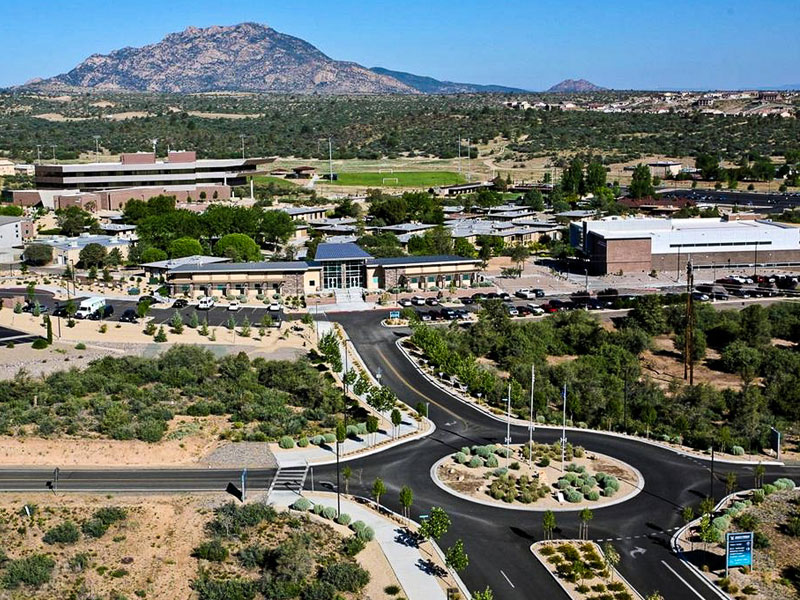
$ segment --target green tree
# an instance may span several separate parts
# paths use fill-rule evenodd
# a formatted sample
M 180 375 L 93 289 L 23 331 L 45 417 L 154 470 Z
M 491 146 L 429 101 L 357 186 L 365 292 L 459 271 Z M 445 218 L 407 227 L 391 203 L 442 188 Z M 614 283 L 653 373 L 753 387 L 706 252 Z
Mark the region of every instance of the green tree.
M 154 342 L 162 343 L 167 341 L 167 337 L 163 326 L 159 326 L 158 330 L 154 338 Z
M 472 600 L 494 600 L 493 592 L 490 587 L 486 587 L 483 591 L 476 591 L 472 593 Z
M 413 493 L 412 489 L 408 486 L 403 486 L 399 493 L 399 500 L 403 510 L 403 516 L 409 519 L 410 515 L 410 510 L 413 503 Z
M 655 192 L 653 185 L 649 168 L 643 164 L 638 164 L 634 170 L 629 188 L 629 193 L 632 198 L 643 198 L 652 196 Z
M 586 180 L 586 186 L 589 192 L 596 194 L 600 189 L 605 188 L 607 179 L 607 174 L 605 166 L 601 163 L 596 161 L 591 161 L 587 167 Z
M 181 334 L 184 330 L 183 319 L 180 313 L 176 310 L 173 315 L 170 322 L 172 329 L 173 333 L 177 334 Z
M 449 515 L 441 507 L 432 507 L 429 516 L 421 522 L 418 532 L 423 539 L 432 539 L 437 541 L 446 534 L 449 529 L 451 522 Z
M 349 494 L 349 481 L 352 476 L 352 469 L 349 465 L 345 465 L 341 471 L 341 475 L 344 479 L 345 485 L 345 494 Z
M 533 210 L 539 212 L 543 211 L 545 208 L 544 198 L 541 192 L 536 189 L 532 189 L 525 192 L 521 198 L 522 204 L 529 207 Z
M 215 253 L 219 256 L 223 256 L 229 258 L 235 262 L 246 262 L 257 261 L 262 258 L 261 252 L 257 244 L 250 236 L 239 233 L 232 233 L 224 236 L 218 241 L 215 247 Z
M 385 494 L 387 490 L 385 485 L 382 479 L 378 477 L 374 480 L 371 491 L 372 495 L 375 500 L 379 510 L 381 506 L 380 501 L 381 497 Z
M 114 248 L 106 255 L 105 265 L 111 267 L 116 267 L 120 265 L 124 262 L 123 259 L 122 254 L 119 248 Z
M 402 415 L 400 411 L 395 407 L 392 411 L 390 416 L 394 431 L 396 437 L 397 433 L 397 429 L 402 422 Z
M 204 254 L 202 246 L 198 240 L 188 237 L 182 237 L 172 241 L 169 246 L 169 256 L 172 258 L 178 258 Z
M 589 523 L 593 517 L 593 512 L 588 508 L 584 508 L 579 514 L 579 518 L 581 522 L 581 539 L 588 539 L 588 535 Z
M 700 170 L 703 179 L 709 181 L 716 181 L 720 175 L 719 158 L 716 156 L 709 153 L 699 153 L 696 158 L 695 163 L 695 167 Z
M 379 429 L 379 422 L 378 418 L 372 415 L 369 415 L 366 420 L 366 425 L 368 433 L 372 438 L 372 442 L 374 445 L 374 438 Z
M 603 547 L 604 564 L 609 573 L 610 579 L 613 580 L 613 575 L 616 568 L 620 561 L 620 556 L 614 547 L 610 542 L 606 542 Z
M 137 304 L 137 314 L 139 318 L 143 319 L 147 317 L 150 310 L 150 302 L 144 301 L 146 302 L 141 302 Z
M 524 269 L 524 264 L 526 260 L 530 255 L 530 252 L 527 247 L 521 244 L 516 244 L 511 250 L 511 255 L 510 257 L 513 262 L 517 264 L 517 266 L 520 271 L 520 277 Z
M 89 243 L 79 252 L 79 259 L 80 263 L 84 268 L 97 267 L 103 266 L 107 255 L 106 249 L 102 245 L 95 243 Z
M 661 296 L 655 295 L 644 295 L 636 298 L 634 305 L 628 316 L 628 320 L 648 333 L 652 335 L 656 335 L 662 333 L 666 330 L 667 324 L 663 308 Z
M 469 558 L 464 549 L 464 545 L 462 540 L 458 539 L 454 544 L 447 549 L 445 553 L 446 565 L 457 572 L 460 572 L 467 568 L 469 564 Z
M 389 410 L 395 405 L 397 398 L 393 391 L 388 386 L 381 386 L 377 387 L 373 387 L 367 397 L 367 403 L 376 410 L 380 412 L 384 412 Z
M 61 230 L 61 234 L 69 237 L 76 236 L 87 231 L 91 233 L 99 233 L 99 222 L 89 213 L 77 206 L 71 206 L 64 209 L 60 209 L 56 211 L 56 221 Z
M 169 257 L 165 251 L 155 247 L 149 247 L 141 252 L 141 263 L 149 263 L 163 261 Z
M 290 238 L 295 231 L 296 225 L 289 214 L 284 211 L 275 210 L 263 211 L 259 227 L 259 232 L 263 240 L 268 244 L 274 247 L 285 244 Z
M 251 333 L 251 323 L 247 315 L 245 315 L 241 324 L 240 333 L 239 331 L 240 336 L 245 338 L 250 337 Z
M 556 518 L 554 513 L 552 510 L 548 510 L 543 514 L 542 523 L 544 534 L 544 538 L 548 540 L 552 538 L 553 533 L 557 526 Z
M 722 353 L 722 362 L 726 370 L 733 373 L 737 373 L 741 378 L 744 384 L 747 385 L 754 379 L 758 372 L 761 364 L 761 352 L 757 349 L 750 346 L 743 340 L 736 340 L 727 346 Z
M 738 478 L 735 472 L 730 471 L 726 473 L 725 482 L 726 480 L 726 495 L 732 494 L 736 490 Z
M 23 253 L 23 258 L 27 264 L 34 266 L 42 266 L 52 262 L 53 256 L 53 247 L 48 245 L 39 243 L 32 243 L 26 247 Z

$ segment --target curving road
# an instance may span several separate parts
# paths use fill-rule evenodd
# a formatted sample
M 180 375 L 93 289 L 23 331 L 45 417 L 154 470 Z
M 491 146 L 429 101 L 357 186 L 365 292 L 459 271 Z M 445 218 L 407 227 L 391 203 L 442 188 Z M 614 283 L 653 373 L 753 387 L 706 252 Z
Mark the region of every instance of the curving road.
M 439 458 L 468 444 L 503 443 L 507 425 L 473 409 L 439 389 L 424 378 L 395 346 L 395 341 L 407 331 L 379 327 L 383 312 L 336 315 L 371 372 L 382 371 L 382 382 L 392 388 L 402 400 L 414 407 L 419 401 L 430 403 L 430 417 L 438 427 L 432 436 L 349 463 L 355 474 L 350 484 L 352 492 L 369 497 L 373 478 L 382 477 L 389 491 L 382 502 L 399 512 L 397 494 L 403 485 L 410 485 L 415 495 L 413 517 L 427 513 L 432 505 L 445 507 L 454 522 L 442 544 L 445 548 L 458 538 L 462 538 L 472 563 L 461 576 L 472 591 L 491 585 L 497 598 L 517 599 L 566 597 L 528 550 L 531 543 L 542 538 L 541 513 L 506 510 L 472 503 L 442 491 L 430 480 L 429 469 Z M 710 492 L 709 462 L 692 459 L 652 445 L 590 432 L 567 432 L 569 441 L 597 452 L 614 456 L 638 468 L 645 480 L 644 490 L 630 501 L 614 506 L 596 509 L 589 530 L 590 539 L 613 542 L 622 557 L 619 570 L 643 595 L 658 590 L 668 599 L 717 598 L 669 552 L 669 541 L 675 529 L 683 525 L 679 511 L 686 505 L 696 506 Z M 725 472 L 735 471 L 743 487 L 752 487 L 753 468 L 748 466 L 717 466 L 716 497 L 723 496 Z M 577 537 L 579 522 L 576 511 L 556 514 L 559 528 L 555 537 Z M 538 430 L 533 437 L 539 442 L 554 443 L 560 436 L 560 430 Z M 315 468 L 316 480 L 335 481 L 335 467 Z M 513 443 L 522 443 L 528 440 L 527 427 L 512 427 Z M 775 467 L 767 468 L 767 481 L 785 475 L 789 469 Z
M 454 522 L 442 545 L 447 548 L 457 537 L 463 539 L 471 564 L 461 576 L 472 591 L 491 586 L 497 599 L 564 598 L 563 592 L 529 552 L 530 543 L 542 538 L 541 513 L 508 510 L 476 504 L 448 494 L 434 484 L 429 475 L 430 467 L 442 457 L 470 444 L 503 443 L 506 425 L 458 401 L 426 380 L 394 345 L 397 338 L 407 332 L 379 327 L 385 312 L 343 313 L 334 316 L 344 327 L 371 372 L 381 369 L 383 382 L 412 407 L 421 401 L 430 403 L 429 415 L 438 428 L 431 436 L 348 463 L 354 471 L 350 484 L 351 492 L 368 497 L 373 480 L 380 475 L 389 490 L 381 502 L 399 512 L 398 491 L 404 485 L 409 485 L 416 495 L 412 515 L 416 520 L 433 506 L 444 506 Z M 592 451 L 614 456 L 636 467 L 646 479 L 644 489 L 634 499 L 615 506 L 595 509 L 588 536 L 595 540 L 612 540 L 622 558 L 619 570 L 643 595 L 658 590 L 669 600 L 692 598 L 717 599 L 667 548 L 673 531 L 682 525 L 680 511 L 684 505 L 697 505 L 710 491 L 709 463 L 679 455 L 668 450 L 634 441 L 586 431 L 567 433 L 569 440 Z M 241 470 L 227 469 L 61 469 L 58 475 L 58 491 L 159 492 L 239 491 Z M 54 469 L 0 469 L 0 491 L 43 491 L 54 486 Z M 735 471 L 743 487 L 751 487 L 753 467 L 724 465 L 717 469 L 716 497 L 722 496 L 724 472 Z M 576 512 L 557 513 L 557 537 L 577 537 L 579 521 Z M 275 475 L 274 468 L 248 472 L 248 490 L 264 490 Z M 318 485 L 336 481 L 334 466 L 315 467 L 313 477 Z M 561 432 L 550 429 L 535 432 L 535 441 L 553 443 Z M 512 427 L 513 443 L 522 443 L 528 440 L 527 427 Z M 768 466 L 767 481 L 789 474 L 792 469 Z

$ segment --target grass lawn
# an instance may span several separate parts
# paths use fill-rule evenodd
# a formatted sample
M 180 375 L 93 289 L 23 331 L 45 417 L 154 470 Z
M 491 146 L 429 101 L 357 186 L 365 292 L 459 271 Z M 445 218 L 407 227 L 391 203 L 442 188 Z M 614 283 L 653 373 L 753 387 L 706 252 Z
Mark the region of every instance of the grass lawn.
M 348 172 L 340 173 L 337 181 L 333 185 L 372 187 L 430 187 L 462 183 L 466 180 L 457 173 L 448 171 L 397 171 L 393 172 Z M 324 180 L 318 183 L 329 183 Z
M 282 178 L 264 175 L 258 175 L 253 177 L 255 184 L 259 184 L 266 185 L 271 183 L 280 188 L 293 189 L 298 187 L 296 184 Z

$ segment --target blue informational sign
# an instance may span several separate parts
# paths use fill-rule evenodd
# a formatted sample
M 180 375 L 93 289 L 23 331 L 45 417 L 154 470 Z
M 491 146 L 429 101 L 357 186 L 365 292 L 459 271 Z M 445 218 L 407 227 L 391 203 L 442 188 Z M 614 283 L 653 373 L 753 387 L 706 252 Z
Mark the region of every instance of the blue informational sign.
M 726 565 L 726 569 L 731 567 L 752 566 L 753 532 L 745 533 L 726 533 L 726 554 L 727 560 Z
M 400 317 L 400 311 L 390 311 L 389 316 L 390 319 L 399 319 Z

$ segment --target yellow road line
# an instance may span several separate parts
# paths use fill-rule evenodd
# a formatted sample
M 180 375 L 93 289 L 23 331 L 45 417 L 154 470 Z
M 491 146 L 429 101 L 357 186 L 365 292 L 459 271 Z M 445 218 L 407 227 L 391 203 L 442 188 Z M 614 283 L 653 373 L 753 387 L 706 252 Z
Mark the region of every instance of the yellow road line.
M 394 367 L 386 357 L 382 350 L 378 347 L 377 352 L 389 370 L 404 384 L 410 389 L 420 396 L 455 418 L 464 425 L 464 422 L 458 414 L 447 408 L 427 395 L 413 387 Z

